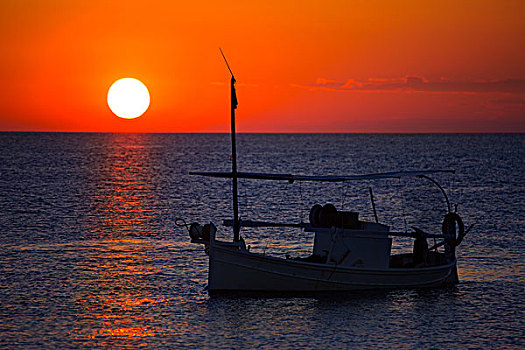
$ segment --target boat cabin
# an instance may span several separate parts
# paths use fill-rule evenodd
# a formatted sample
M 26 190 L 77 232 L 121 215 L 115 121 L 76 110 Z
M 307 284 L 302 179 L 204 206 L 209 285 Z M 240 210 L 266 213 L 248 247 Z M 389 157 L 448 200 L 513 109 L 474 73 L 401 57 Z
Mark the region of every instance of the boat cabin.
M 392 240 L 389 236 L 389 226 L 378 223 L 360 221 L 357 212 L 339 211 L 331 204 L 322 205 L 317 204 L 312 207 L 309 217 L 310 223 L 305 226 L 305 231 L 315 233 L 314 240 L 313 252 L 309 260 L 324 263 L 346 266 L 372 268 L 388 268 L 389 264 Z

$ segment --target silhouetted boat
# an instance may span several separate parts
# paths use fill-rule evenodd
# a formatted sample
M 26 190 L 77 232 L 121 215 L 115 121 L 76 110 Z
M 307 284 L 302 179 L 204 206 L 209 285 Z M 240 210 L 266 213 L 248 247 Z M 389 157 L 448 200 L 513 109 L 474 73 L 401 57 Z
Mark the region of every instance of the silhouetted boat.
M 235 79 L 231 71 L 231 112 L 232 172 L 189 172 L 193 175 L 232 179 L 233 219 L 224 221 L 224 225 L 233 227 L 233 241 L 229 242 L 216 239 L 216 226 L 212 223 L 202 226 L 196 223 L 187 226 L 193 243 L 203 244 L 209 257 L 208 292 L 311 292 L 346 291 L 359 289 L 429 287 L 458 282 L 457 265 L 455 250 L 472 225 L 466 231 L 459 215 L 452 211 L 448 198 L 444 190 L 430 175 L 436 173 L 453 173 L 453 170 L 424 170 L 342 176 L 312 176 L 283 174 L 245 173 L 237 171 L 236 156 L 235 111 L 237 104 L 234 84 Z M 241 221 L 238 216 L 237 179 L 269 180 L 294 182 L 299 181 L 336 182 L 386 179 L 402 177 L 414 177 L 429 180 L 439 188 L 446 202 L 448 212 L 444 218 L 440 234 L 428 234 L 414 227 L 412 232 L 392 232 L 388 226 L 378 222 L 371 188 L 370 195 L 376 223 L 359 220 L 359 213 L 338 211 L 332 204 L 314 205 L 310 211 L 309 223 L 277 223 L 246 220 Z M 312 255 L 302 258 L 282 258 L 249 251 L 244 240 L 240 235 L 240 227 L 296 227 L 315 234 Z M 414 237 L 414 248 L 412 253 L 391 255 L 392 238 L 396 236 Z M 427 238 L 442 239 L 439 243 L 428 249 Z

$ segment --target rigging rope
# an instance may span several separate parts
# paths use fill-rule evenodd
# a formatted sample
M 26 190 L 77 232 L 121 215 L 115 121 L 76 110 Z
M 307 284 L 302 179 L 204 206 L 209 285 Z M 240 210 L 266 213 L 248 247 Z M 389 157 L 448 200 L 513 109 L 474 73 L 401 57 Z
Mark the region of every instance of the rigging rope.
M 302 185 L 300 180 L 299 184 L 299 188 L 300 204 L 299 202 L 300 207 L 304 207 L 304 202 L 302 192 Z
M 408 232 L 408 228 L 405 210 L 406 202 L 405 194 L 403 189 L 402 188 L 401 178 L 398 179 L 399 182 L 399 186 L 401 194 L 402 204 L 401 203 L 402 210 L 403 220 L 405 228 L 404 232 L 406 233 Z
M 341 182 L 341 210 L 344 210 L 344 201 L 345 195 L 344 186 L 345 182 L 343 182 L 345 181 Z

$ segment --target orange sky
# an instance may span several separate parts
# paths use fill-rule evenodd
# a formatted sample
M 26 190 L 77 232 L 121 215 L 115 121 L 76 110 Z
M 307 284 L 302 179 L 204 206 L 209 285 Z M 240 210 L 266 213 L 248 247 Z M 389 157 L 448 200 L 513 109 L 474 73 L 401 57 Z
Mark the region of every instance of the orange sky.
M 237 127 L 240 132 L 460 132 L 525 131 L 525 1 L 369 1 L 346 0 L 302 1 L 273 0 L 257 1 L 146 1 L 2 0 L 0 4 L 0 131 L 229 132 L 229 75 L 217 47 L 222 47 L 237 78 Z M 134 77 L 145 83 L 151 93 L 151 106 L 144 115 L 134 120 L 122 120 L 111 113 L 106 102 L 107 90 L 114 81 L 124 77 Z

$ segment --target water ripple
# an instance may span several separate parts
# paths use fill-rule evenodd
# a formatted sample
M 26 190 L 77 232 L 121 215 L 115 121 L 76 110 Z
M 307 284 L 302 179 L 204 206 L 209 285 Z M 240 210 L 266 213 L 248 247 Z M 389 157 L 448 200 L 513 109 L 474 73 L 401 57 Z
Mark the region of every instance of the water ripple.
M 338 295 L 299 295 L 259 297 L 209 297 L 206 291 L 208 261 L 201 248 L 188 242 L 187 233 L 174 225 L 177 216 L 203 223 L 231 216 L 230 182 L 188 177 L 189 170 L 229 170 L 229 135 L 0 133 L 0 265 L 0 348 L 118 348 L 122 347 L 169 348 L 285 348 L 524 348 L 525 224 L 524 168 L 525 138 L 519 135 L 238 135 L 239 165 L 245 171 L 274 172 L 278 169 L 303 174 L 351 174 L 418 168 L 454 168 L 459 172 L 452 178 L 440 177 L 466 223 L 477 223 L 458 251 L 461 283 L 453 288 L 357 292 Z M 308 209 L 315 203 L 333 202 L 340 208 L 359 211 L 362 218 L 373 218 L 367 199 L 369 183 L 320 186 L 315 184 L 260 183 L 244 180 L 239 183 L 242 217 L 278 221 L 307 219 Z M 399 231 L 414 223 L 428 230 L 439 229 L 443 209 L 438 190 L 411 180 L 406 183 L 373 183 L 379 217 Z M 279 255 L 308 253 L 312 245 L 311 234 L 295 230 L 265 229 L 242 232 L 253 250 Z M 395 241 L 394 251 L 411 250 L 410 239 Z M 229 230 L 219 225 L 219 237 L 229 238 Z

